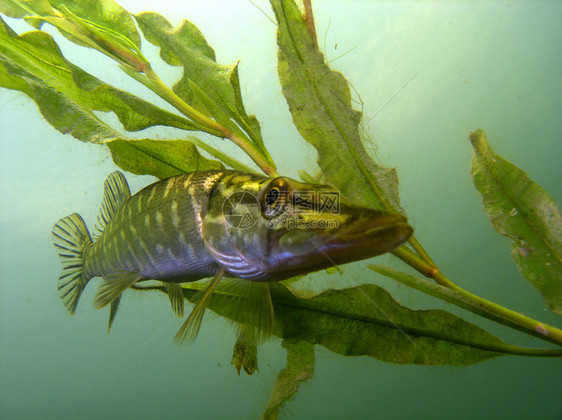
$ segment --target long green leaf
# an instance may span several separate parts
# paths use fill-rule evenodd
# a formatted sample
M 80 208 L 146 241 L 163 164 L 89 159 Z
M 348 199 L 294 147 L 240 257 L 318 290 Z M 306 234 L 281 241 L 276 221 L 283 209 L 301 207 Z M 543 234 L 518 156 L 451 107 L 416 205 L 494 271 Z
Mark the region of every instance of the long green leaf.
M 98 142 L 117 137 L 119 133 L 114 130 L 94 115 L 89 106 L 91 102 L 91 96 L 77 88 L 72 76 L 72 70 L 62 56 L 58 47 L 50 35 L 40 31 L 28 32 L 18 37 L 0 18 L 0 65 L 3 69 L 1 73 L 0 86 L 20 90 L 28 95 L 36 102 L 47 121 L 56 128 L 63 133 L 69 133 L 83 141 Z
M 509 354 L 539 356 L 562 356 L 562 351 L 529 349 L 507 344 L 484 330 L 450 313 L 440 310 L 411 310 L 399 304 L 383 289 L 375 285 L 368 284 L 341 290 L 328 290 L 314 297 L 301 297 L 293 293 L 281 283 L 270 283 L 271 298 L 274 306 L 275 320 L 274 334 L 284 339 L 300 341 L 321 345 L 336 353 L 346 356 L 365 355 L 387 362 L 406 364 L 437 365 L 469 365 L 494 357 Z M 240 303 L 239 296 L 233 296 L 230 301 L 226 295 L 228 289 L 217 289 L 214 293 L 220 295 L 219 299 L 212 298 L 208 307 L 218 314 L 236 322 L 248 322 Z M 200 287 L 195 282 L 183 285 L 184 297 L 192 302 Z M 159 290 L 165 293 L 166 289 L 162 287 L 146 287 Z
M 397 270 L 380 265 L 368 265 L 367 267 L 376 272 L 393 279 L 399 282 L 467 310 L 495 321 L 499 323 L 535 336 L 543 340 L 549 341 L 560 346 L 560 331 L 554 327 L 548 326 L 519 314 L 514 317 L 506 312 L 507 310 L 498 305 L 480 298 L 470 293 L 463 290 L 457 290 L 443 286 L 423 278 L 419 278 Z
M 212 118 L 238 135 L 250 139 L 254 144 L 265 156 L 269 156 L 264 146 L 258 122 L 254 116 L 247 114 L 243 105 L 239 86 L 238 67 L 237 63 L 229 66 L 216 63 L 214 50 L 209 46 L 204 37 L 197 27 L 189 21 L 183 20 L 179 27 L 174 29 L 172 25 L 162 16 L 155 13 L 147 12 L 136 16 L 137 22 L 147 40 L 160 48 L 160 54 L 164 61 L 173 66 L 183 66 L 183 76 L 174 86 L 175 93 L 187 103 L 207 116 Z
M 521 170 L 493 152 L 486 141 L 485 133 L 480 129 L 469 136 L 474 149 L 471 173 L 474 184 L 483 198 L 485 209 L 496 231 L 512 239 L 512 255 L 520 272 L 540 291 L 549 307 L 556 313 L 562 314 L 562 214 L 551 197 Z
M 370 158 L 361 141 L 359 128 L 361 113 L 352 109 L 350 91 L 347 81 L 340 73 L 333 71 L 325 64 L 323 55 L 318 51 L 298 8 L 292 0 L 270 0 L 278 22 L 278 42 L 279 46 L 278 71 L 284 95 L 288 103 L 295 125 L 305 140 L 314 146 L 318 153 L 318 163 L 325 176 L 325 181 L 335 186 L 349 199 L 358 204 L 403 212 L 399 206 L 397 174 L 395 170 L 379 166 Z

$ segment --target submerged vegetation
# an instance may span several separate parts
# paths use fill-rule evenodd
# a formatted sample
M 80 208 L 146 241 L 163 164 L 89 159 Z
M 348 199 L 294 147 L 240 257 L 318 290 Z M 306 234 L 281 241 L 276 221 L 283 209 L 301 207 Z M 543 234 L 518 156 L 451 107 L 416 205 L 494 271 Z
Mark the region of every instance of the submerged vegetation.
M 39 30 L 16 34 L 3 19 L 0 26 L 0 87 L 22 91 L 36 102 L 45 119 L 62 133 L 68 133 L 82 141 L 107 146 L 116 165 L 127 171 L 164 178 L 186 172 L 228 167 L 248 172 L 257 171 L 192 136 L 172 140 L 130 139 L 97 117 L 95 111 L 114 112 L 126 131 L 135 132 L 157 124 L 229 139 L 242 149 L 264 174 L 277 176 L 275 162 L 266 149 L 257 118 L 247 113 L 240 90 L 238 66 L 217 64 L 214 51 L 197 27 L 185 20 L 176 29 L 163 17 L 153 12 L 132 15 L 111 0 L 93 1 L 63 0 L 4 0 L 0 6 L 0 11 L 11 18 L 22 18 Z M 400 305 L 381 287 L 368 283 L 340 290 L 327 290 L 315 296 L 304 295 L 295 285 L 298 280 L 269 284 L 275 315 L 274 334 L 282 339 L 287 352 L 287 368 L 280 374 L 264 417 L 275 417 L 280 407 L 297 391 L 299 383 L 313 376 L 315 344 L 321 345 L 340 355 L 365 355 L 389 362 L 431 365 L 442 364 L 464 366 L 502 355 L 561 357 L 562 331 L 465 291 L 445 275 L 414 236 L 392 253 L 427 279 L 384 266 L 368 265 L 374 271 L 491 320 L 558 346 L 545 349 L 525 348 L 508 344 L 481 328 L 443 310 L 416 311 Z M 359 205 L 406 214 L 399 205 L 397 171 L 378 165 L 365 150 L 360 128 L 362 113 L 352 108 L 349 85 L 343 75 L 329 68 L 317 46 L 310 6 L 302 13 L 293 0 L 270 0 L 278 23 L 278 70 L 283 91 L 298 131 L 318 151 L 319 176 L 302 175 L 306 182 L 313 180 L 335 186 L 347 200 Z M 472 179 L 483 200 L 484 208 L 497 232 L 512 239 L 512 254 L 519 271 L 543 296 L 548 308 L 562 315 L 562 214 L 548 194 L 521 170 L 493 152 L 482 129 L 469 135 L 473 148 Z M 96 78 L 66 59 L 53 37 L 40 29 L 47 23 L 55 27 L 70 41 L 99 51 L 113 59 L 121 69 L 178 110 L 175 114 Z M 230 288 L 218 286 L 208 308 L 240 324 L 253 323 L 253 318 L 236 309 L 241 305 L 252 306 Z M 161 57 L 168 65 L 183 67 L 183 77 L 171 88 L 164 84 L 142 52 L 138 27 L 146 40 L 159 48 Z M 251 375 L 257 368 L 257 348 L 241 339 L 234 346 L 233 365 Z M 185 299 L 195 301 L 202 284 L 186 283 L 182 289 Z M 138 289 L 168 291 L 161 286 L 134 286 Z M 199 148 L 216 158 L 203 158 Z

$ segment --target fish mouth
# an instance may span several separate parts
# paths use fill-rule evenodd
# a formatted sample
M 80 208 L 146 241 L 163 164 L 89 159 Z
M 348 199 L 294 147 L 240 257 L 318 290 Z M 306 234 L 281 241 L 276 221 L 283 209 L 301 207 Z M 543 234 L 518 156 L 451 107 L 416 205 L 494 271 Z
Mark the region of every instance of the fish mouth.
M 348 208 L 343 214 L 340 226 L 332 229 L 321 229 L 314 231 L 290 231 L 284 233 L 279 242 L 279 248 L 284 253 L 290 256 L 290 261 L 285 261 L 286 267 L 290 266 L 292 270 L 314 271 L 332 266 L 373 257 L 393 250 L 407 241 L 413 232 L 413 228 L 407 223 L 407 219 L 399 214 L 361 208 Z
M 407 223 L 407 219 L 403 215 L 389 213 L 385 213 L 353 225 L 330 238 L 319 249 L 329 256 L 333 261 L 339 264 L 368 258 L 383 254 L 393 250 L 407 241 L 413 232 L 413 228 Z
M 393 231 L 401 229 L 398 228 L 409 226 L 405 217 L 399 214 L 381 212 L 377 212 L 373 217 L 365 217 L 356 223 L 351 224 L 351 226 L 344 228 L 337 234 L 335 236 L 334 240 L 339 241 L 350 241 L 359 240 L 363 237 L 375 237 L 380 234 L 384 234 L 389 229 Z

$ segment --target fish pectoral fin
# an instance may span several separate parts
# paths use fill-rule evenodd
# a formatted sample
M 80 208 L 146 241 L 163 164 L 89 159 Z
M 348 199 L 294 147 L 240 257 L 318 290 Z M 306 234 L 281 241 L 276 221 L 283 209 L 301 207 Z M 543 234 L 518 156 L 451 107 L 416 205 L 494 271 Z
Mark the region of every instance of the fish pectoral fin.
M 228 279 L 220 285 L 220 299 L 225 299 L 223 306 L 231 306 L 237 314 L 236 328 L 239 341 L 249 345 L 259 344 L 265 341 L 272 333 L 274 325 L 274 311 L 269 288 L 269 283 L 251 281 L 235 278 L 237 279 Z
M 171 305 L 172 309 L 177 316 L 183 318 L 184 314 L 184 300 L 182 288 L 180 284 L 178 283 L 163 282 L 167 290 L 167 292 Z
M 216 287 L 224 275 L 225 271 L 225 267 L 222 267 L 213 279 L 203 294 L 186 320 L 177 333 L 175 337 L 176 342 L 181 343 L 188 341 L 193 343 L 199 331 L 205 310 Z
M 143 278 L 141 274 L 137 272 L 119 271 L 107 276 L 105 276 L 98 290 L 94 300 L 94 307 L 98 309 L 102 308 L 116 299 L 128 288 L 138 281 Z
M 109 334 L 113 323 L 120 303 L 121 297 L 123 295 L 118 295 L 110 304 L 110 314 L 108 324 L 108 334 Z

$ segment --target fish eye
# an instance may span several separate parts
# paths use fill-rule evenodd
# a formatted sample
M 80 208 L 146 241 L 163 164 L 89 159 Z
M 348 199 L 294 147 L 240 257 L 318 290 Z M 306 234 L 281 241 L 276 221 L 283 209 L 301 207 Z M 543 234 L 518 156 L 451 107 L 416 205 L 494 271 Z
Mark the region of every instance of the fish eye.
M 266 192 L 265 201 L 266 205 L 267 205 L 271 207 L 275 207 L 275 206 L 279 201 L 281 193 L 279 189 L 275 186 L 271 188 Z
M 277 216 L 286 210 L 286 206 L 290 201 L 290 188 L 288 182 L 282 178 L 276 178 L 269 183 L 263 190 L 260 197 L 261 208 L 263 216 L 270 218 Z

